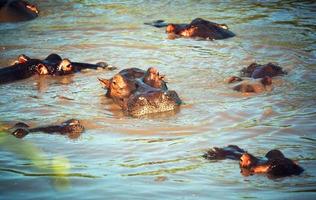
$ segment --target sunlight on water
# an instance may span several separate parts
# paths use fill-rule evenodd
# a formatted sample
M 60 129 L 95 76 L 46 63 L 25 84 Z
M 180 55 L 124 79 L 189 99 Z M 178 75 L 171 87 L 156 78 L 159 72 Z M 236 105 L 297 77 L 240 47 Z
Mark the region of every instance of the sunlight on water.
M 8 66 L 21 54 L 43 59 L 50 53 L 56 53 L 73 61 L 95 63 L 104 61 L 121 69 L 132 67 L 146 69 L 154 65 L 165 75 L 170 89 L 176 90 L 185 103 L 177 112 L 138 118 L 127 117 L 110 99 L 106 98 L 97 78 L 109 78 L 119 71 L 92 70 L 65 77 L 32 77 L 28 79 L 0 86 L 0 177 L 0 194 L 8 199 L 70 199 L 105 199 L 260 199 L 316 199 L 316 169 L 315 123 L 316 115 L 316 50 L 315 1 L 196 1 L 192 0 L 178 1 L 130 1 L 72 0 L 40 1 L 32 0 L 39 6 L 40 16 L 33 21 L 0 24 L 0 67 Z M 273 180 L 265 176 L 241 176 L 237 161 L 225 160 L 216 162 L 204 160 L 201 156 L 206 150 L 214 146 L 222 146 L 235 144 L 261 157 L 270 149 L 277 148 L 304 167 L 305 172 L 299 176 Z M 142 23 L 160 19 L 177 23 L 187 23 L 197 17 L 226 24 L 237 36 L 226 40 L 206 41 L 181 38 L 173 40 L 168 39 L 165 30 L 145 25 Z M 231 75 L 239 75 L 238 71 L 254 62 L 265 63 L 276 62 L 287 71 L 288 75 L 274 78 L 272 91 L 254 95 L 236 93 L 224 80 Z M 87 130 L 81 135 L 72 137 L 39 133 L 30 134 L 21 141 L 8 134 L 15 123 L 24 122 L 33 127 L 60 123 L 71 118 L 80 119 Z

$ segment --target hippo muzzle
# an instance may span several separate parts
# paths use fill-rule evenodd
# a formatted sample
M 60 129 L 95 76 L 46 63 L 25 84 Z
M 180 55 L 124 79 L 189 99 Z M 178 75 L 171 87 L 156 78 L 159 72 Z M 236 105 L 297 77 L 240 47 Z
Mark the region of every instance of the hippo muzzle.
M 147 114 L 163 112 L 175 110 L 182 102 L 178 95 L 175 91 L 150 91 L 148 92 L 139 94 L 135 94 L 130 97 L 127 102 L 126 109 L 127 112 L 132 116 L 136 117 Z

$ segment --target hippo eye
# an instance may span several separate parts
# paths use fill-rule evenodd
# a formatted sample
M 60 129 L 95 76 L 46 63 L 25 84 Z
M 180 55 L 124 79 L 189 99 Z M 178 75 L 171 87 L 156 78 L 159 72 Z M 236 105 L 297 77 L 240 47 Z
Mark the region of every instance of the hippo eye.
M 115 85 L 116 85 L 116 81 L 112 81 L 112 84 Z

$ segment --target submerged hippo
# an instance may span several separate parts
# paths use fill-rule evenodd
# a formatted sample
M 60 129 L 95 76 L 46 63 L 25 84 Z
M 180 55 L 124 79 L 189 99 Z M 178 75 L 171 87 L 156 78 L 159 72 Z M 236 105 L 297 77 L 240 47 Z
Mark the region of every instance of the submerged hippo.
M 80 121 L 75 119 L 71 119 L 64 122 L 60 125 L 54 125 L 46 126 L 31 128 L 26 124 L 24 123 L 18 123 L 13 127 L 17 129 L 11 133 L 14 136 L 18 138 L 22 138 L 29 134 L 29 133 L 38 132 L 42 132 L 51 134 L 55 133 L 63 135 L 72 135 L 72 137 L 78 137 L 84 130 L 83 124 L 82 126 L 80 122 Z
M 250 77 L 255 79 L 259 78 L 263 78 L 267 76 L 272 77 L 283 75 L 287 74 L 287 72 L 282 69 L 283 68 L 275 64 L 271 63 L 266 64 L 262 65 L 255 63 L 253 63 L 248 66 L 249 67 L 243 68 L 240 72 L 241 76 L 244 77 Z
M 244 79 L 237 76 L 233 76 L 228 78 L 226 81 L 228 83 L 235 83 L 235 86 L 233 86 L 233 90 L 235 90 L 241 92 L 254 93 L 258 93 L 266 91 L 270 91 L 272 88 L 272 77 L 273 77 L 286 74 L 288 73 L 285 71 L 279 66 L 272 63 L 264 64 L 266 65 L 262 65 L 255 63 L 251 63 L 248 67 L 244 68 L 240 71 L 241 76 L 244 77 L 249 77 L 245 79 Z
M 270 151 L 266 154 L 264 158 L 259 158 L 252 155 L 235 145 L 229 145 L 229 146 L 222 148 L 215 147 L 204 154 L 203 157 L 210 160 L 231 159 L 235 160 L 239 160 L 240 169 L 242 174 L 245 175 L 259 174 L 263 173 L 268 175 L 269 177 L 274 178 L 301 174 L 305 170 L 295 162 L 285 157 L 283 153 L 279 150 L 275 149 Z
M 106 62 L 102 62 L 95 64 L 73 62 L 68 59 L 62 59 L 59 55 L 55 54 L 51 54 L 43 60 L 37 59 L 32 59 L 25 55 L 20 55 L 14 65 L 8 67 L 0 68 L 0 84 L 8 83 L 28 78 L 36 74 L 41 75 L 49 75 L 58 76 L 72 74 L 80 71 L 84 69 L 91 69 L 104 68 L 110 70 L 116 69 L 115 67 L 109 66 Z
M 151 23 L 144 23 L 147 25 L 151 25 L 159 28 L 162 27 L 166 27 L 166 33 L 178 37 L 200 38 L 211 40 L 224 39 L 232 37 L 236 36 L 235 35 L 235 34 L 229 30 L 227 25 L 225 24 L 219 24 L 205 20 L 201 18 L 196 18 L 189 24 L 180 24 L 166 23 L 162 20 L 158 20 Z
M 136 117 L 143 115 L 162 112 L 176 110 L 182 102 L 176 92 L 168 90 L 166 83 L 164 80 L 164 76 L 160 75 L 156 68 L 151 67 L 146 71 L 137 68 L 133 68 L 125 69 L 121 71 L 110 79 L 98 79 L 107 91 L 106 96 L 113 99 L 113 101 L 117 104 L 129 115 Z
M 238 82 L 234 87 L 233 85 L 233 90 L 244 93 L 260 93 L 266 91 L 270 91 L 272 88 L 272 78 L 267 76 L 266 77 L 258 79 L 243 80 L 240 82 Z
M 28 2 L 24 0 L 0 0 L 0 22 L 14 22 L 30 20 L 34 19 L 38 16 L 39 12 L 39 11 L 36 6 L 31 4 Z

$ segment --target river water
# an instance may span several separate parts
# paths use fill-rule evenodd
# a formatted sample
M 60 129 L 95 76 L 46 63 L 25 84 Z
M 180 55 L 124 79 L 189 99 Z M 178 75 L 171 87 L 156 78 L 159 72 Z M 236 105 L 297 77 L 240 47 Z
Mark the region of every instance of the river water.
M 166 75 L 170 89 L 176 90 L 185 103 L 178 113 L 140 118 L 127 117 L 112 102 L 104 96 L 105 92 L 97 81 L 97 77 L 109 78 L 119 71 L 91 71 L 64 77 L 36 77 L 0 86 L 0 121 L 3 129 L 19 121 L 35 126 L 57 123 L 73 118 L 81 119 L 87 130 L 80 136 L 76 138 L 58 135 L 31 134 L 21 140 L 2 134 L 0 140 L 0 199 L 215 199 L 315 199 L 316 195 L 316 69 L 316 11 L 316 4 L 312 1 L 192 1 L 145 1 L 57 0 L 53 1 L 34 1 L 41 11 L 40 17 L 32 21 L 12 24 L 0 24 L 0 66 L 8 66 L 20 53 L 41 59 L 54 52 L 73 61 L 94 63 L 104 61 L 122 69 L 132 67 L 146 69 L 151 66 L 157 67 L 161 73 Z M 277 179 L 270 179 L 264 175 L 242 176 L 236 161 L 227 160 L 214 162 L 204 160 L 201 156 L 209 147 L 235 144 L 258 156 L 262 156 L 271 149 L 278 148 L 290 158 L 298 161 L 305 170 L 301 175 Z M 147 26 L 142 23 L 159 19 L 179 23 L 189 22 L 197 16 L 220 23 L 226 23 L 237 36 L 226 40 L 204 41 L 183 38 L 172 40 L 168 39 L 163 29 Z M 272 91 L 254 95 L 243 95 L 232 90 L 223 80 L 230 75 L 239 75 L 237 71 L 253 62 L 265 63 L 276 62 L 288 72 L 286 76 L 274 78 Z

